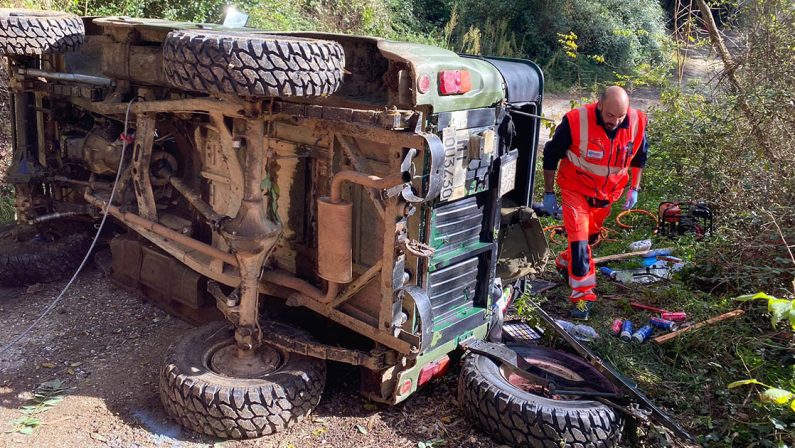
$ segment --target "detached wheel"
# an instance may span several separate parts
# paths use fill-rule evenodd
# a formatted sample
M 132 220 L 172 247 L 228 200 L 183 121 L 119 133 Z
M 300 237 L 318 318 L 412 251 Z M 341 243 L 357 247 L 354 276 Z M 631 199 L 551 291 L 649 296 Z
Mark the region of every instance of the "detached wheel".
M 84 24 L 80 17 L 73 14 L 53 11 L 33 10 L 0 9 L 0 54 L 12 56 L 34 56 L 55 53 L 63 53 L 76 50 L 84 41 L 85 35 Z
M 184 30 L 169 33 L 163 45 L 163 65 L 166 78 L 173 86 L 186 90 L 214 94 L 229 94 L 247 97 L 278 97 L 331 95 L 341 86 L 345 61 L 344 52 L 340 44 L 329 41 L 296 37 L 246 33 L 236 33 L 202 30 Z
M 276 433 L 303 420 L 318 405 L 325 383 L 325 363 L 318 359 L 282 351 L 266 345 L 259 348 L 252 358 L 242 362 L 235 358 L 234 328 L 226 322 L 215 322 L 192 330 L 168 349 L 160 376 L 160 396 L 168 414 L 183 426 L 197 432 L 217 437 L 238 439 L 253 438 Z M 282 334 L 301 336 L 303 332 L 285 324 L 268 322 L 269 329 L 263 332 L 276 331 Z
M 67 222 L 60 224 L 51 224 L 34 227 L 14 224 L 0 224 L 0 286 L 24 286 L 33 284 L 50 282 L 64 279 L 72 275 L 90 247 L 93 236 L 89 234 L 87 226 Z
M 465 359 L 459 380 L 459 400 L 467 417 L 483 430 L 499 441 L 517 447 L 533 447 L 558 448 L 562 446 L 577 448 L 617 446 L 623 427 L 623 421 L 615 410 L 599 402 L 581 399 L 557 399 L 540 395 L 540 389 L 515 375 L 511 375 L 488 357 L 469 353 Z M 525 345 L 508 345 L 511 349 L 537 369 L 547 371 L 574 381 L 586 381 L 601 390 L 614 390 L 613 386 L 596 370 L 582 359 L 552 349 Z

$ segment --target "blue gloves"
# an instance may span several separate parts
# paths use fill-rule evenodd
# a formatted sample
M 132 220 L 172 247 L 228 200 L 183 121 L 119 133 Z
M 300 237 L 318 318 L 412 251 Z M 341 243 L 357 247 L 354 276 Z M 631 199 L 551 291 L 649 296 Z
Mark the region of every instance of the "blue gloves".
M 558 206 L 556 196 L 554 192 L 545 192 L 543 199 L 543 205 L 545 210 L 550 216 L 557 217 L 560 210 Z
M 638 191 L 634 189 L 630 188 L 627 192 L 626 199 L 623 209 L 628 210 L 632 209 L 637 203 L 638 199 Z

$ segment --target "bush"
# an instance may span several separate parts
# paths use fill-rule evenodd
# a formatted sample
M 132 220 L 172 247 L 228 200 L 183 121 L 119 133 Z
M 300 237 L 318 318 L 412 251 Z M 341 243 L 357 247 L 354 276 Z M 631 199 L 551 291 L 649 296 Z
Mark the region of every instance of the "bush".
M 503 0 L 484 2 L 473 0 L 461 0 L 451 6 L 448 25 L 453 25 L 447 36 L 450 47 L 459 51 L 466 50 L 473 34 L 485 35 L 489 38 L 481 38 L 480 53 L 504 56 L 518 56 L 535 60 L 544 66 L 547 76 L 572 83 L 582 80 L 587 81 L 612 79 L 613 72 L 630 73 L 641 64 L 658 64 L 665 61 L 665 17 L 659 3 L 642 0 L 530 0 L 526 2 Z M 429 5 L 438 5 L 441 0 L 418 0 L 418 11 L 426 11 L 427 21 L 439 20 L 439 15 L 429 13 Z M 560 41 L 560 35 L 566 36 L 573 32 L 576 48 L 573 54 L 567 55 Z
M 687 199 L 705 199 L 712 203 L 718 215 L 720 237 L 698 263 L 701 269 L 695 280 L 704 287 L 744 293 L 762 290 L 775 294 L 792 289 L 793 262 L 776 226 L 780 226 L 789 245 L 795 244 L 795 150 L 791 144 L 795 125 L 795 53 L 790 49 L 795 48 L 795 0 L 753 0 L 744 6 L 741 32 L 748 44 L 736 50 L 738 90 L 723 77 L 716 88 L 704 89 L 705 94 L 670 91 L 663 94 L 660 106 L 651 112 L 649 135 L 654 161 L 649 164 L 645 185 L 663 197 Z M 741 100 L 747 103 L 750 114 L 739 106 Z M 753 136 L 762 135 L 762 142 Z

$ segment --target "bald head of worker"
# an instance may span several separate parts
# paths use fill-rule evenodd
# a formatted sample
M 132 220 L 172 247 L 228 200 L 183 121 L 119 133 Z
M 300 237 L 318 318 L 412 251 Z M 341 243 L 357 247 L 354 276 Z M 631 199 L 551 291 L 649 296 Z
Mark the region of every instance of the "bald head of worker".
M 629 104 L 629 98 L 627 92 L 622 88 L 618 86 L 610 86 L 601 94 L 598 104 L 598 108 L 605 128 L 611 131 L 617 128 L 624 120 L 628 112 Z

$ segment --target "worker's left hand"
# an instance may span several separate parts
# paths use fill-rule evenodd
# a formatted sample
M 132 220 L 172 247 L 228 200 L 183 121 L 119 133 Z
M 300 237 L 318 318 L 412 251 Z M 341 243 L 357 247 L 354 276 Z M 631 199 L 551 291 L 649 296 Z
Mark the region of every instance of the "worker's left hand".
M 637 203 L 638 197 L 638 191 L 634 189 L 630 188 L 627 192 L 626 199 L 623 209 L 628 210 L 632 209 Z

